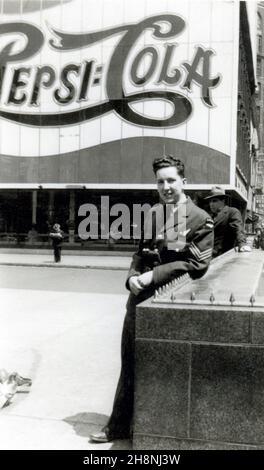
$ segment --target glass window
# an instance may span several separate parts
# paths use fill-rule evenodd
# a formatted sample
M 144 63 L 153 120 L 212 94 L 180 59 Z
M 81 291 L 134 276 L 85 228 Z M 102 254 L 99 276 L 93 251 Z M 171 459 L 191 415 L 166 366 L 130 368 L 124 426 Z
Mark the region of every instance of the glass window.
M 257 60 L 257 75 L 258 77 L 261 76 L 261 60 Z
M 262 50 L 262 36 L 260 35 L 258 35 L 258 52 L 260 52 L 261 54 Z
M 258 82 L 258 98 L 261 99 L 262 89 L 261 88 L 261 84 L 262 83 Z
M 258 35 L 262 35 L 262 18 L 260 14 L 258 13 L 257 28 Z

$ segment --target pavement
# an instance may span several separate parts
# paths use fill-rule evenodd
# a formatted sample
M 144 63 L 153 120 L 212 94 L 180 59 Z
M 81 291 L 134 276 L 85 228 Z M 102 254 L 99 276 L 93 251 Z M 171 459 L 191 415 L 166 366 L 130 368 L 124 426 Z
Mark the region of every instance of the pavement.
M 84 451 L 101 450 L 131 450 L 132 444 L 127 440 L 119 440 L 112 443 L 98 444 L 89 441 L 90 433 L 101 429 L 111 412 L 113 400 L 120 369 L 120 340 L 127 296 L 124 284 L 126 275 L 125 264 L 130 262 L 129 256 L 122 261 L 119 257 L 114 272 L 109 269 L 114 260 L 96 257 L 64 257 L 62 266 L 66 269 L 46 269 L 51 259 L 46 255 L 21 255 L 2 256 L 1 262 L 8 265 L 0 265 L 0 285 L 1 305 L 0 328 L 0 366 L 9 372 L 16 371 L 21 375 L 32 379 L 32 386 L 29 390 L 25 389 L 15 395 L 10 405 L 0 410 L 0 450 L 80 450 Z M 96 269 L 77 269 L 78 262 L 81 268 L 94 264 Z M 108 269 L 97 269 L 102 268 L 105 263 Z
M 109 252 L 104 252 L 88 254 L 85 252 L 82 254 L 69 254 L 66 252 L 62 253 L 62 258 L 60 263 L 54 263 L 52 251 L 42 254 L 39 249 L 37 253 L 31 252 L 32 253 L 24 252 L 15 252 L 9 251 L 7 253 L 0 251 L 0 265 L 30 266 L 60 268 L 89 268 L 98 269 L 123 270 L 127 271 L 131 262 L 131 253 L 123 254 L 125 253 L 118 253 L 114 255 L 109 255 Z
M 0 252 L 0 288 L 1 304 L 0 327 L 0 368 L 5 368 L 8 372 L 17 371 L 21 376 L 32 378 L 32 386 L 30 390 L 23 390 L 15 395 L 10 405 L 0 410 L 0 450 L 80 450 L 84 451 L 103 450 L 131 450 L 133 444 L 127 439 L 104 444 L 96 444 L 89 441 L 90 433 L 99 430 L 106 422 L 111 412 L 113 400 L 120 369 L 120 341 L 127 297 L 127 292 L 124 286 L 131 255 L 103 254 L 73 254 L 63 253 L 62 261 L 59 265 L 53 262 L 52 251 L 47 253 Z

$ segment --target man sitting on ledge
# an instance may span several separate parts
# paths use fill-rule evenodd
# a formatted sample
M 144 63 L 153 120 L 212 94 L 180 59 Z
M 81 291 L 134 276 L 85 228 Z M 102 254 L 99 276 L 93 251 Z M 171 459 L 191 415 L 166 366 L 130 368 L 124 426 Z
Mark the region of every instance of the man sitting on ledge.
M 185 195 L 183 190 L 185 181 L 184 172 L 184 164 L 178 159 L 171 155 L 165 155 L 153 161 L 153 169 L 156 176 L 157 187 L 161 203 L 156 205 L 149 211 L 144 229 L 144 235 L 140 243 L 138 252 L 134 254 L 127 280 L 126 285 L 130 291 L 124 323 L 122 336 L 121 353 L 122 362 L 120 375 L 114 400 L 113 410 L 106 426 L 99 432 L 91 435 L 90 439 L 95 442 L 107 442 L 117 439 L 131 438 L 134 398 L 134 363 L 135 341 L 135 319 L 136 305 L 153 295 L 154 291 L 160 286 L 178 277 L 187 273 L 193 278 L 199 278 L 206 273 L 212 256 L 213 244 L 213 221 L 205 211 L 199 208 Z

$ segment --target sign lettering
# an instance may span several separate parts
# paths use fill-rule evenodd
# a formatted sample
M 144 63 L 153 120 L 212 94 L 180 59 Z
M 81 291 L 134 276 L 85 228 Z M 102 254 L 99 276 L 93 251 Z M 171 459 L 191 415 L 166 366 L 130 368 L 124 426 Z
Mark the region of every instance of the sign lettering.
M 207 107 L 212 107 L 212 90 L 220 83 L 220 75 L 211 76 L 211 61 L 215 51 L 201 46 L 197 47 L 192 61 L 174 65 L 172 56 L 177 56 L 177 48 L 179 44 L 175 42 L 185 27 L 184 19 L 176 15 L 164 14 L 147 18 L 135 24 L 129 24 L 90 33 L 75 34 L 52 30 L 52 38 L 48 40 L 40 28 L 28 23 L 6 23 L 0 25 L 0 37 L 11 33 L 19 35 L 16 40 L 12 39 L 0 52 L 0 117 L 25 125 L 44 127 L 71 125 L 94 119 L 107 113 L 114 112 L 122 119 L 135 125 L 151 127 L 170 127 L 182 124 L 189 118 L 192 112 L 192 102 L 185 90 L 191 92 L 193 86 L 199 86 L 202 101 Z M 93 58 L 87 57 L 80 63 L 68 63 L 59 70 L 50 64 L 26 66 L 25 61 L 41 52 L 45 46 L 62 56 L 64 52 L 86 48 L 116 35 L 121 37 L 113 51 L 108 63 L 103 65 Z M 172 111 L 169 116 L 153 118 L 137 112 L 131 105 L 148 100 L 160 100 L 171 104 Z M 49 113 L 38 112 L 43 90 L 48 90 L 50 97 L 57 105 L 65 107 L 71 103 L 77 103 L 76 109 Z M 164 46 L 162 51 L 151 45 L 146 45 L 135 56 L 127 72 L 126 65 L 140 36 L 150 30 L 153 38 Z M 95 104 L 89 104 L 92 87 L 100 85 L 104 77 L 106 98 Z M 144 91 L 140 90 L 129 94 L 125 88 L 125 79 L 129 79 L 135 88 L 144 86 Z M 19 113 L 9 110 L 7 106 L 33 107 L 34 111 L 30 112 L 21 110 Z M 156 85 L 166 84 L 167 89 L 151 88 L 150 83 L 152 79 Z M 147 58 L 148 65 L 142 74 L 141 64 Z M 11 81 L 6 79 L 8 67 L 11 74 Z M 174 90 L 175 85 L 183 91 Z M 173 43 L 166 42 L 173 39 Z M 18 65 L 22 62 L 23 66 Z

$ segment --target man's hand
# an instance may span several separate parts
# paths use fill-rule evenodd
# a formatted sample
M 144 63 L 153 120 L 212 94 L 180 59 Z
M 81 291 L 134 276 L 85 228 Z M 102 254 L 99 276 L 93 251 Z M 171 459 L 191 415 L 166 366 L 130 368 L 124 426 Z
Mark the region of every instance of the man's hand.
M 153 271 L 149 271 L 147 272 L 142 274 L 138 277 L 138 281 L 143 288 L 145 288 L 149 286 L 153 281 Z
M 238 251 L 241 252 L 251 252 L 252 250 L 250 246 L 248 245 L 242 245 L 241 248 L 240 246 Z
M 138 282 L 138 280 L 139 276 L 131 276 L 129 279 L 129 286 L 131 291 L 134 295 L 138 295 L 143 289 Z
M 137 295 L 151 284 L 153 280 L 153 271 L 149 271 L 139 276 L 131 276 L 129 280 L 129 285 L 131 292 L 135 295 Z

